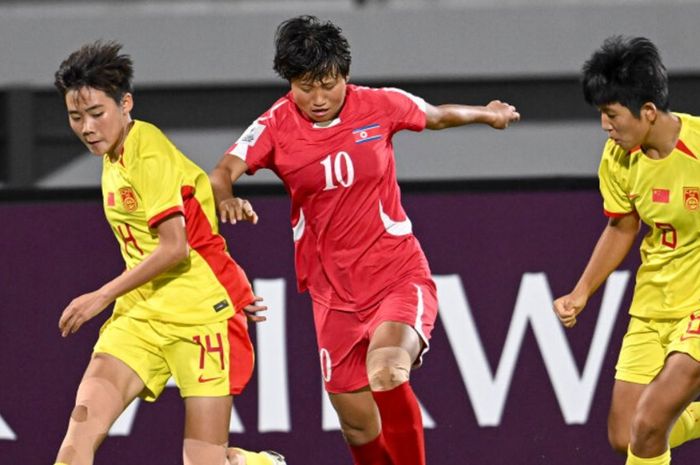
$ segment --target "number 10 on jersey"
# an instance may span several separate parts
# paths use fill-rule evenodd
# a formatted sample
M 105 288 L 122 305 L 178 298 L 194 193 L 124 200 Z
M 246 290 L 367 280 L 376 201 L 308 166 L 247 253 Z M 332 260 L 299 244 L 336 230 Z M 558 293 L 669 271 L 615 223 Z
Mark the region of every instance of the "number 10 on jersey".
M 334 156 L 329 155 L 323 159 L 320 163 L 324 168 L 325 178 L 325 186 L 324 191 L 332 190 L 337 188 L 338 184 L 348 188 L 354 182 L 354 167 L 351 158 L 347 152 L 341 151 Z

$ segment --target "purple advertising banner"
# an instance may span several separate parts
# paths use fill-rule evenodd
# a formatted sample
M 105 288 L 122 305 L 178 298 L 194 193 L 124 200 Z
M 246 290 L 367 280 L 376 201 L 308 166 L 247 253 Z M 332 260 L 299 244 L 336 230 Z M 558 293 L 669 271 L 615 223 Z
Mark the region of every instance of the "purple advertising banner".
M 429 260 L 439 291 L 440 313 L 424 365 L 411 375 L 423 410 L 429 464 L 555 464 L 580 465 L 625 463 L 607 445 L 606 422 L 617 354 L 625 326 L 638 255 L 636 249 L 591 300 L 574 330 L 564 331 L 551 309 L 551 299 L 572 289 L 605 223 L 598 193 L 593 191 L 551 192 L 428 193 L 404 195 L 404 203 Z M 0 353 L 0 465 L 52 465 L 73 407 L 74 395 L 106 311 L 69 338 L 61 338 L 57 326 L 60 313 L 72 298 L 97 288 L 124 268 L 116 243 L 97 201 L 0 204 Z M 239 224 L 222 226 L 230 249 L 270 308 L 267 321 L 250 330 L 258 347 L 256 372 L 246 391 L 236 399 L 231 424 L 231 443 L 251 450 L 272 449 L 286 454 L 289 464 L 351 465 L 351 459 L 342 439 L 334 413 L 323 393 L 309 298 L 296 292 L 288 200 L 277 197 L 251 198 L 260 217 L 259 225 Z M 97 465 L 133 464 L 162 465 L 180 463 L 184 409 L 176 388 L 170 387 L 155 404 L 136 401 L 126 409 L 97 453 Z M 692 443 L 673 451 L 675 463 L 695 463 L 691 454 L 700 448 Z

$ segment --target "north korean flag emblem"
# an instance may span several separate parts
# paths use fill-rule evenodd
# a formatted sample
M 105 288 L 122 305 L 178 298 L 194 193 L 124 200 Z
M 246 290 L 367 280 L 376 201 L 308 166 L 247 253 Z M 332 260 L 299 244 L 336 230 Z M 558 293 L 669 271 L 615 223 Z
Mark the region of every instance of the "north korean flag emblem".
M 380 124 L 373 124 L 367 126 L 361 127 L 353 130 L 353 134 L 355 143 L 363 143 L 375 140 L 379 140 L 382 136 L 380 130 Z

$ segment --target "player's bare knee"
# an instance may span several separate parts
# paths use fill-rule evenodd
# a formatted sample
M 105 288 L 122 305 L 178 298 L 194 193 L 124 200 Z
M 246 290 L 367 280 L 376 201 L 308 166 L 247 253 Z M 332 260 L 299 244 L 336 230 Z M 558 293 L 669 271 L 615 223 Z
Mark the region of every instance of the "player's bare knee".
M 77 453 L 76 449 L 72 445 L 68 445 L 60 449 L 56 458 L 58 462 L 67 464 L 68 465 L 72 465 L 76 459 Z
M 410 377 L 410 371 L 412 362 L 409 354 L 405 349 L 398 347 L 386 347 L 375 349 L 368 353 L 367 360 L 367 369 L 370 388 L 374 391 L 384 391 L 392 389 L 408 381 Z
M 233 448 L 227 448 L 226 452 L 226 456 L 228 463 L 227 465 L 245 465 L 245 459 L 241 453 L 237 451 Z
M 624 435 L 614 431 L 608 430 L 608 440 L 611 447 L 614 451 L 622 455 L 626 455 L 629 442 L 629 435 L 626 434 Z
M 119 391 L 112 383 L 105 379 L 97 377 L 86 377 L 81 383 L 77 392 L 75 405 L 71 413 L 68 430 L 65 436 L 58 456 L 60 461 L 69 464 L 78 464 L 91 462 L 94 451 L 105 438 L 112 423 L 122 411 L 124 406 L 124 401 Z
M 80 404 L 75 406 L 71 414 L 71 419 L 77 422 L 83 422 L 87 420 L 88 416 L 88 406 Z
M 347 443 L 353 445 L 359 445 L 367 443 L 377 436 L 379 428 L 371 424 L 349 423 L 341 420 L 340 424 L 342 433 Z
M 341 431 L 347 443 L 354 445 L 362 443 L 362 440 L 366 432 L 362 429 L 352 427 L 345 424 L 341 424 Z
M 370 386 L 373 391 L 384 391 L 392 389 L 409 380 L 409 370 L 402 367 L 386 366 L 375 370 L 369 374 L 369 380 Z
M 76 421 L 81 422 L 95 422 L 100 424 L 106 426 L 105 432 L 111 424 L 118 416 L 125 407 L 123 397 L 117 388 L 109 381 L 105 379 L 97 377 L 88 377 L 83 380 L 80 385 L 76 397 L 76 404 L 71 417 Z
M 656 421 L 647 415 L 637 414 L 633 420 L 630 435 L 630 445 L 641 444 L 645 444 L 655 440 L 658 441 L 661 437 L 666 435 L 666 429 Z
M 608 435 L 608 439 L 610 446 L 612 450 L 620 454 L 625 455 L 627 454 L 627 450 L 629 443 L 629 435 L 624 435 L 616 434 L 609 431 Z
M 338 417 L 340 425 L 342 431 L 352 435 L 363 434 L 367 431 L 373 428 L 373 426 L 379 419 L 375 420 L 373 417 L 366 415 L 343 415 L 339 414 Z
M 609 417 L 607 431 L 609 446 L 615 451 L 626 456 L 629 443 L 629 423 L 625 422 L 623 424 L 618 421 L 614 421 Z
M 225 445 L 211 443 L 206 441 L 190 438 L 185 438 L 183 442 L 183 461 L 184 465 L 226 465 L 230 463 L 227 457 L 227 449 Z

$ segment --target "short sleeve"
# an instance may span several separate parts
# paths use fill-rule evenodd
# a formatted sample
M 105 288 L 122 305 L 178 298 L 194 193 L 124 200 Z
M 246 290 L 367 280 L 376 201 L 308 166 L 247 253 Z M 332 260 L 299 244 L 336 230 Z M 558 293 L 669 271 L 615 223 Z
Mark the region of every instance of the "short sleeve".
M 137 156 L 132 167 L 130 168 L 132 183 L 140 197 L 149 227 L 153 228 L 164 219 L 176 213 L 184 213 L 182 194 L 182 188 L 184 184 L 184 175 L 177 150 L 163 134 L 159 133 L 149 133 L 147 137 L 142 139 Z
M 248 167 L 248 174 L 253 174 L 259 169 L 268 167 L 274 151 L 274 142 L 270 126 L 271 121 L 267 118 L 262 117 L 257 119 L 249 126 L 232 146 L 228 149 L 227 154 L 238 157 L 246 163 Z
M 405 129 L 413 131 L 422 131 L 426 125 L 426 110 L 427 104 L 423 99 L 403 90 L 395 88 L 384 88 L 380 90 L 384 93 L 387 115 L 393 124 L 393 132 Z
M 624 152 L 611 141 L 608 141 L 604 149 L 599 168 L 599 187 L 603 199 L 605 215 L 609 217 L 617 217 L 626 215 L 633 212 L 635 209 L 628 196 L 626 186 L 629 173 L 629 154 Z

